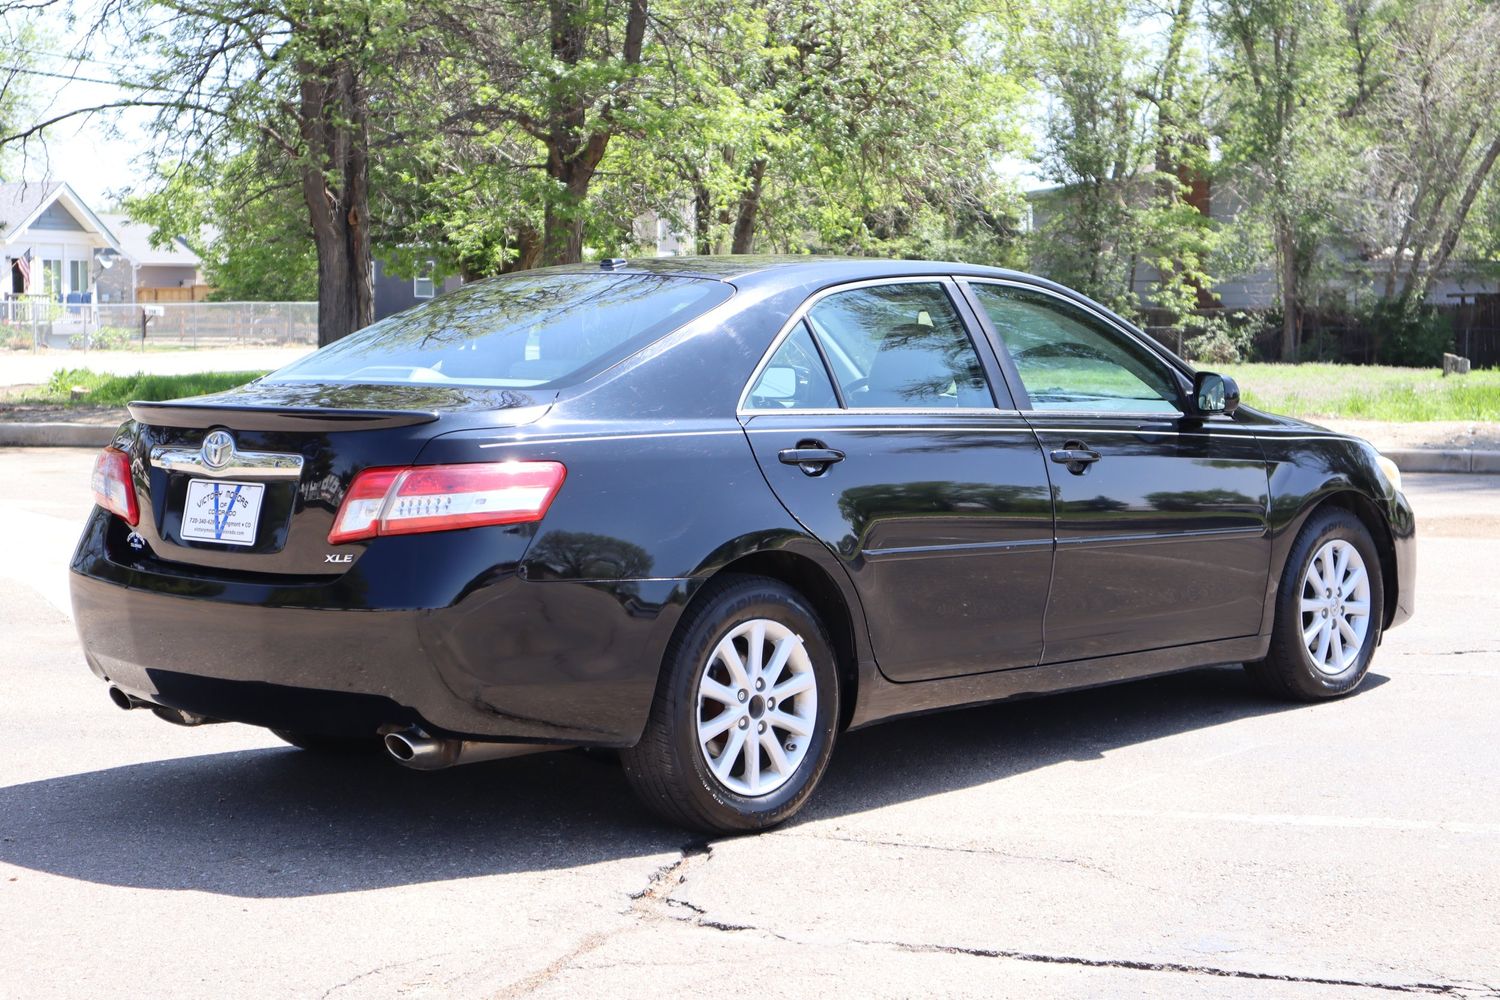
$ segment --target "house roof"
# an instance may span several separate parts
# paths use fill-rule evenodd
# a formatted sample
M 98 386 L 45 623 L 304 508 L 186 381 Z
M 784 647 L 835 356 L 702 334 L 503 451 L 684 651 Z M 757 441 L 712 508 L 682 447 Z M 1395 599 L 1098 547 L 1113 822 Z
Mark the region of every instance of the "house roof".
M 122 253 L 138 265 L 151 266 L 157 265 L 195 267 L 201 266 L 201 258 L 179 237 L 173 239 L 167 246 L 158 248 L 151 245 L 152 226 L 138 222 L 123 214 L 101 213 L 99 217 L 112 231 L 116 236 Z
M 62 182 L 41 183 L 37 182 L 0 182 L 0 240 L 5 240 L 23 229 L 24 225 L 36 217 L 62 187 Z
M 29 227 L 54 202 L 61 201 L 66 209 L 85 225 L 92 228 L 112 247 L 123 252 L 115 235 L 110 229 L 65 182 L 21 182 L 0 183 L 0 245 L 8 245 L 24 238 Z

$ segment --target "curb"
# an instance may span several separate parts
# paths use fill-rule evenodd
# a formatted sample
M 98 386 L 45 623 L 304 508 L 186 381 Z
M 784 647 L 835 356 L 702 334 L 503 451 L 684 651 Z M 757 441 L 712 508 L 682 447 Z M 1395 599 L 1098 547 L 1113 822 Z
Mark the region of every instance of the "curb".
M 118 425 L 56 422 L 0 422 L 0 447 L 32 446 L 41 447 L 73 446 L 102 448 L 112 443 Z
M 48 447 L 69 446 L 102 448 L 110 444 L 116 434 L 116 427 L 112 425 L 54 422 L 0 422 L 0 447 Z M 1459 449 L 1443 450 L 1409 449 L 1394 449 L 1382 452 L 1403 472 L 1470 473 L 1500 474 L 1500 451 Z
M 1500 451 L 1457 450 L 1393 449 L 1381 453 L 1393 461 L 1401 472 L 1474 473 L 1500 474 Z

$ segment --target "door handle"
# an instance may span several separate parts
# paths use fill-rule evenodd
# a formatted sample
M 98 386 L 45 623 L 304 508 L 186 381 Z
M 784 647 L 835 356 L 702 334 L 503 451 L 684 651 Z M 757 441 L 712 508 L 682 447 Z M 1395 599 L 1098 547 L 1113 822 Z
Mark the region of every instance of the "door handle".
M 1050 457 L 1053 462 L 1065 465 L 1070 473 L 1077 475 L 1083 475 L 1092 463 L 1097 462 L 1101 457 L 1100 453 L 1087 447 L 1083 442 L 1070 441 L 1065 443 L 1064 448 L 1051 451 Z
M 842 461 L 845 457 L 845 453 L 839 450 L 823 446 L 816 442 L 802 442 L 796 447 L 781 450 L 778 454 L 779 461 L 784 464 L 798 466 L 806 475 L 813 476 L 821 474 L 832 464 Z

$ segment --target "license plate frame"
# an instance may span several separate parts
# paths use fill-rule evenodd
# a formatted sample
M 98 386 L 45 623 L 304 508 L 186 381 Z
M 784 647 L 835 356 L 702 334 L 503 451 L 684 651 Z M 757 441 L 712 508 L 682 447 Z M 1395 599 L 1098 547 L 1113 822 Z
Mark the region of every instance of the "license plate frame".
M 255 544 L 266 484 L 241 481 L 193 478 L 187 484 L 180 525 L 180 537 L 185 541 L 210 543 L 249 547 Z

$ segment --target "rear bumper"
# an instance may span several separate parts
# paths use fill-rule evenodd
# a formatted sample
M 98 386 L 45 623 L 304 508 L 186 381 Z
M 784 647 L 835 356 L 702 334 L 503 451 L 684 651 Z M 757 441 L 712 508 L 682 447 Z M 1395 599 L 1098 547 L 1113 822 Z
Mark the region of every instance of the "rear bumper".
M 367 735 L 386 725 L 418 725 L 437 735 L 567 744 L 626 746 L 637 741 L 649 709 L 665 644 L 690 589 L 690 581 L 527 582 L 510 567 L 477 567 L 451 599 L 439 592 L 427 608 L 408 598 L 405 606 L 348 608 L 348 591 L 358 588 L 357 572 L 382 571 L 379 565 L 360 565 L 335 584 L 294 586 L 237 581 L 232 587 L 110 561 L 96 532 L 86 530 L 70 575 L 75 620 L 90 667 L 97 675 L 138 698 L 219 719 L 325 735 Z M 465 546 L 458 546 L 440 568 L 444 591 Z M 408 564 L 408 590 L 419 586 Z

